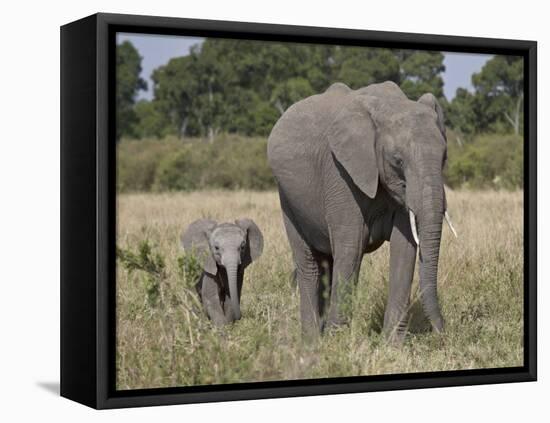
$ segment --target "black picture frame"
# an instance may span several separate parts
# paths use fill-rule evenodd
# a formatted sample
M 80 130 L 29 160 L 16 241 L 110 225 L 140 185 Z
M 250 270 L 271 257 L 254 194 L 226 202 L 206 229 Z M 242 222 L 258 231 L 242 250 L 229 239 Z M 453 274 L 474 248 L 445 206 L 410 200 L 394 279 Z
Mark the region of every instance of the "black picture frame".
M 98 13 L 61 27 L 61 395 L 96 409 L 328 394 L 532 381 L 537 378 L 536 307 L 536 235 L 537 43 L 527 41 L 357 30 L 218 21 Z M 116 391 L 114 382 L 115 370 L 115 157 L 115 93 L 114 89 L 115 39 L 117 32 L 127 32 L 301 42 L 407 48 L 456 52 L 517 55 L 525 58 L 524 193 L 524 250 L 525 254 L 524 297 L 524 367 L 486 369 L 290 381 Z

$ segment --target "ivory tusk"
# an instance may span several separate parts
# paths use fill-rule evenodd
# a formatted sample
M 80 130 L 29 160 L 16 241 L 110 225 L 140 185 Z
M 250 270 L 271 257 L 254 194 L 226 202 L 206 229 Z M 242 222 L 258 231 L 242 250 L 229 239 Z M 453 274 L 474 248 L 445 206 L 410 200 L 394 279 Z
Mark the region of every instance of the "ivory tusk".
M 445 219 L 456 239 L 457 238 L 458 238 L 457 234 L 453 226 L 449 215 L 447 211 L 445 211 L 445 215 L 444 213 Z
M 419 240 L 417 231 L 416 222 L 415 216 L 412 210 L 409 209 L 409 216 L 411 229 L 413 237 L 417 245 L 418 247 L 419 245 Z

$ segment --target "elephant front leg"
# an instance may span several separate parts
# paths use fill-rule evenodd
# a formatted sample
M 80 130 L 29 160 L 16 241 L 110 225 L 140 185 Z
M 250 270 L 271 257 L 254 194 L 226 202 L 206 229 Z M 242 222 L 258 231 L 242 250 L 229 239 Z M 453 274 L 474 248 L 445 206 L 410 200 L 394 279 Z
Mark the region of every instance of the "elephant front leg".
M 201 294 L 201 298 L 207 315 L 215 326 L 220 327 L 228 323 L 227 317 L 224 312 L 219 295 L 219 288 L 216 280 L 207 274 L 204 274 L 202 279 Z
M 390 239 L 390 275 L 388 299 L 385 313 L 383 330 L 390 343 L 399 344 L 403 342 L 407 331 L 411 288 L 415 267 L 417 248 L 410 227 L 408 217 L 405 211 L 399 211 L 395 213 L 394 224 Z

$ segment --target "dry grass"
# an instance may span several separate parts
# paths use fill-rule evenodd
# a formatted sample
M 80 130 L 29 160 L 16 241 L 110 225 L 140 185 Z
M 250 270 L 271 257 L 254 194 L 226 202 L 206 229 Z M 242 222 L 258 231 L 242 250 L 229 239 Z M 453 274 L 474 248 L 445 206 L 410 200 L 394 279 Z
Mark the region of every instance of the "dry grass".
M 413 301 L 409 336 L 401 349 L 388 346 L 380 334 L 388 279 L 388 244 L 364 258 L 353 306 L 353 319 L 350 326 L 324 337 L 315 346 L 301 343 L 297 293 L 288 281 L 293 265 L 282 222 L 277 194 L 273 192 L 211 192 L 119 195 L 117 246 L 134 250 L 146 238 L 166 262 L 165 276 L 160 282 L 161 301 L 155 306 L 147 302 L 147 289 L 143 272 L 117 267 L 117 388 L 124 389 L 213 384 L 377 374 L 518 366 L 523 364 L 523 192 L 448 192 L 449 209 L 460 238 L 456 241 L 445 227 L 442 243 L 439 278 L 440 299 L 447 324 L 447 334 L 439 336 L 430 332 L 418 302 Z M 250 217 L 258 223 L 265 236 L 265 254 L 246 272 L 242 304 L 243 319 L 221 331 L 213 328 L 202 313 L 189 280 L 179 271 L 177 258 L 183 254 L 178 243 L 179 234 L 191 221 L 202 217 L 210 217 L 220 221 L 230 221 L 240 217 Z

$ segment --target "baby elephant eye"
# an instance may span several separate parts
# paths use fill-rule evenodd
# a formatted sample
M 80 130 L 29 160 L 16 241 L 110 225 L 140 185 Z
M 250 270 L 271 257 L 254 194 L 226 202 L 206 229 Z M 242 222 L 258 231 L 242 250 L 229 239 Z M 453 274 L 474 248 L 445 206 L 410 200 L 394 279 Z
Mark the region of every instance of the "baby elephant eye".
M 215 251 L 219 251 L 220 248 L 219 245 L 214 245 L 214 247 Z
M 245 242 L 242 242 L 240 246 L 241 250 L 245 248 Z

